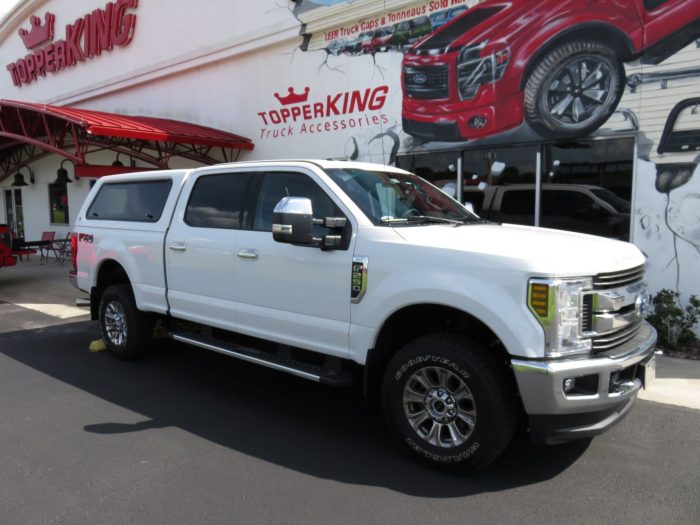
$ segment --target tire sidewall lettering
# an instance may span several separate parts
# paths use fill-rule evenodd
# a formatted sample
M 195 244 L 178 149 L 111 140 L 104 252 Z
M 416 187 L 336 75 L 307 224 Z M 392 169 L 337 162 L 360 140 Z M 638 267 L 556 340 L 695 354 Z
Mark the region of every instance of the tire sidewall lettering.
M 407 371 L 414 371 L 413 368 L 417 365 L 424 364 L 428 366 L 441 366 L 452 371 L 453 371 L 464 379 L 469 379 L 470 377 L 469 373 L 454 362 L 447 358 L 430 354 L 426 354 L 426 355 L 413 358 L 402 364 L 396 372 L 394 377 L 396 381 L 400 381 Z
M 405 441 L 408 446 L 423 457 L 433 462 L 442 464 L 457 463 L 468 460 L 472 455 L 478 451 L 480 447 L 480 443 L 477 441 L 472 442 L 466 449 L 459 453 L 448 455 L 442 455 L 436 454 L 422 447 L 410 438 L 406 438 Z

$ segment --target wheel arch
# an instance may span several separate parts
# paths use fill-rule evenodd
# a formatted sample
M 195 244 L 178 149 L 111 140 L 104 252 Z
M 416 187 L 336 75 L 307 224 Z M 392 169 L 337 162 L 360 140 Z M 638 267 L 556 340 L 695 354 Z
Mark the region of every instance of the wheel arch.
M 102 294 L 106 288 L 112 285 L 119 284 L 127 284 L 131 286 L 131 281 L 125 268 L 117 261 L 113 259 L 105 259 L 100 264 L 97 270 L 95 285 L 91 288 L 90 297 L 91 320 L 97 320 L 99 316 L 99 306 Z
M 591 22 L 578 25 L 562 31 L 551 37 L 530 57 L 520 79 L 520 91 L 524 90 L 526 84 L 531 74 L 541 60 L 551 51 L 558 46 L 570 42 L 581 39 L 599 42 L 613 49 L 621 62 L 626 62 L 636 57 L 638 53 L 631 38 L 622 30 L 609 24 L 597 22 Z
M 454 333 L 471 336 L 495 353 L 506 368 L 510 360 L 510 356 L 506 348 L 494 331 L 485 323 L 474 315 L 454 307 L 433 303 L 423 303 L 406 306 L 394 312 L 384 321 L 377 335 L 375 345 L 368 353 L 365 365 L 364 390 L 368 399 L 376 399 L 380 389 L 383 372 L 393 355 L 403 346 L 411 340 L 433 333 Z M 514 375 L 509 370 L 509 375 L 515 383 Z

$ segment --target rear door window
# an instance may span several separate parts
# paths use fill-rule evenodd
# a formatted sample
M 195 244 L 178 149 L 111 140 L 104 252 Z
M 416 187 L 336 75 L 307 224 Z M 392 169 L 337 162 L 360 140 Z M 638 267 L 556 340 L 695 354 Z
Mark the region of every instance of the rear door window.
M 247 217 L 246 210 L 247 197 L 252 174 L 248 173 L 224 173 L 201 176 L 195 184 L 190 197 L 185 214 L 185 223 L 193 227 L 232 229 L 244 229 Z
M 142 222 L 157 222 L 160 218 L 172 186 L 172 179 L 157 180 L 122 182 L 106 183 L 101 187 L 87 212 L 87 220 L 108 220 Z

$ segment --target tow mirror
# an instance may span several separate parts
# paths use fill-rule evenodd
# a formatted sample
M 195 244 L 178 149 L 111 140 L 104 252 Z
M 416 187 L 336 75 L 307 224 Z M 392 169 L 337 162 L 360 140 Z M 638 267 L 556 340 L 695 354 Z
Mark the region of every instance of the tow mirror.
M 314 219 L 312 204 L 310 198 L 296 197 L 284 197 L 276 206 L 273 211 L 272 233 L 275 241 L 293 244 L 308 245 L 316 245 L 325 250 L 333 250 L 342 245 L 342 235 L 334 234 L 325 235 L 321 237 L 314 237 L 313 232 L 314 225 L 319 225 L 339 233 L 345 228 L 347 221 L 346 217 L 326 217 L 322 219 Z
M 272 231 L 274 240 L 280 242 L 309 245 L 307 244 L 315 244 L 313 236 L 313 212 L 311 200 L 307 198 L 295 197 L 284 197 L 275 207 L 273 211 L 273 218 Z

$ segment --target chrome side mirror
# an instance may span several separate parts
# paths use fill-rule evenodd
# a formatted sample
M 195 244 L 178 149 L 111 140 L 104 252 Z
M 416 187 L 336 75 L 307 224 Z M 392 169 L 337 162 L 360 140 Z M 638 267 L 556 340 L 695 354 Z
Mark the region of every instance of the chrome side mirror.
M 273 218 L 272 231 L 274 240 L 278 242 L 307 245 L 316 244 L 313 234 L 313 225 L 314 225 L 312 204 L 310 198 L 296 197 L 284 197 L 275 207 L 273 211 Z

